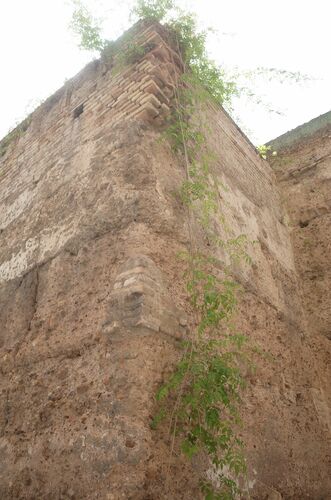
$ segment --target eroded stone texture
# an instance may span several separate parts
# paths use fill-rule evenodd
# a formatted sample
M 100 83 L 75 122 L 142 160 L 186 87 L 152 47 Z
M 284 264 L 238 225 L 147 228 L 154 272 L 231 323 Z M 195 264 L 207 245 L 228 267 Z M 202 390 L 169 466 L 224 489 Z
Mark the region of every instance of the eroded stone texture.
M 330 389 L 331 371 L 331 276 L 330 256 L 331 252 L 331 113 L 329 112 L 297 128 L 272 142 L 271 146 L 279 151 L 273 164 L 289 216 L 288 222 L 292 237 L 295 260 L 299 278 L 305 317 L 307 322 L 307 336 L 306 341 L 314 355 L 314 362 L 318 373 L 311 391 L 312 398 L 319 424 L 326 432 L 330 446 L 331 422 L 331 393 Z
M 168 429 L 150 430 L 156 390 L 169 374 L 180 353 L 180 345 L 195 326 L 183 279 L 184 265 L 177 255 L 189 249 L 191 232 L 196 248 L 225 260 L 222 250 L 213 248 L 194 219 L 188 226 L 187 210 L 177 194 L 185 175 L 185 167 L 160 135 L 172 104 L 173 87 L 181 66 L 163 28 L 146 22 L 133 28 L 137 43 L 150 45 L 142 59 L 114 71 L 114 62 L 96 60 L 37 110 L 25 134 L 11 144 L 0 162 L 0 327 L 0 497 L 6 499 L 185 499 L 200 498 L 197 479 L 207 466 L 201 459 L 188 464 L 178 451 L 170 458 Z M 327 430 L 317 417 L 325 414 L 326 385 L 320 382 L 320 373 L 306 336 L 290 236 L 273 172 L 223 110 L 210 104 L 199 113 L 202 127 L 208 119 L 209 141 L 218 158 L 213 172 L 225 188 L 219 191 L 219 215 L 225 215 L 233 237 L 243 234 L 256 243 L 249 247 L 254 266 L 234 265 L 232 271 L 245 290 L 236 319 L 239 329 L 250 336 L 273 360 L 261 358 L 255 375 L 247 373 L 248 389 L 242 408 L 246 427 L 243 431 L 249 462 L 249 481 L 253 498 L 328 498 Z M 215 219 L 215 227 L 222 237 L 224 229 Z
M 302 285 L 303 297 L 310 333 L 323 335 L 330 339 L 331 331 L 331 268 L 330 264 L 331 244 L 331 112 L 306 124 L 307 129 L 298 128 L 302 135 L 297 138 L 296 131 L 289 132 L 283 139 L 274 140 L 274 147 L 279 149 L 278 156 L 274 163 L 277 175 L 288 211 L 297 267 Z
M 103 324 L 104 333 L 109 336 L 121 329 L 137 329 L 143 332 L 149 330 L 159 333 L 159 332 L 173 336 L 176 340 L 185 338 L 187 320 L 183 311 L 179 311 L 167 293 L 162 275 L 150 258 L 143 255 L 137 255 L 130 258 L 124 265 L 116 278 L 113 291 L 110 298 L 108 315 L 109 319 Z

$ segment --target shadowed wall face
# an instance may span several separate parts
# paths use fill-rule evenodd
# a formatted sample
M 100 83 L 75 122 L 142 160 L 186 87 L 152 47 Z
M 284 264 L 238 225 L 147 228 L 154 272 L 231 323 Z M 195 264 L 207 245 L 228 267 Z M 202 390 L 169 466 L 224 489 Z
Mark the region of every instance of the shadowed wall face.
M 183 266 L 176 256 L 189 247 L 187 212 L 177 193 L 186 173 L 182 163 L 160 136 L 172 105 L 173 86 L 180 71 L 179 56 L 172 50 L 162 27 L 143 23 L 132 32 L 137 44 L 149 46 L 141 60 L 120 66 L 106 61 L 93 62 L 35 112 L 26 132 L 10 143 L 0 161 L 0 371 L 0 456 L 0 497 L 7 499 L 65 498 L 90 499 L 199 498 L 198 479 L 201 463 L 186 464 L 180 454 L 173 459 L 171 485 L 165 482 L 169 456 L 167 436 L 150 430 L 155 391 L 179 357 L 179 343 L 194 327 L 183 279 Z M 233 266 L 233 273 L 245 290 L 237 317 L 238 327 L 274 356 L 274 364 L 262 359 L 256 376 L 251 378 L 243 405 L 250 483 L 258 499 L 268 496 L 275 488 L 288 496 L 323 495 L 327 488 L 324 460 L 326 449 L 324 424 L 315 423 L 324 401 L 317 381 L 313 355 L 303 339 L 302 313 L 291 243 L 273 173 L 222 109 L 210 105 L 201 113 L 202 127 L 206 118 L 212 131 L 208 139 L 218 158 L 215 172 L 225 189 L 219 191 L 219 214 L 225 214 L 234 238 L 243 233 L 255 243 L 251 248 L 253 266 Z M 203 251 L 210 251 L 204 235 L 196 229 L 195 240 Z
M 314 127 L 307 124 L 302 133 L 306 130 L 305 135 L 297 137 L 294 131 L 287 134 L 285 145 L 280 141 L 278 155 L 273 164 L 282 192 L 283 198 L 287 208 L 294 247 L 294 254 L 301 285 L 310 332 L 316 335 L 324 335 L 331 340 L 331 292 L 330 288 L 331 278 L 330 256 L 331 252 L 331 124 L 324 125 L 327 117 L 331 123 L 331 112 L 319 118 L 311 121 Z M 276 140 L 273 147 L 277 148 L 278 141 Z
M 328 430 L 330 437 L 331 425 L 331 393 L 330 388 L 331 368 L 331 246 L 331 111 L 275 140 L 271 145 L 279 151 L 272 163 L 282 194 L 283 201 L 289 216 L 288 223 L 292 239 L 294 255 L 307 327 L 306 341 L 314 355 L 318 375 L 315 379 L 312 394 L 320 425 Z

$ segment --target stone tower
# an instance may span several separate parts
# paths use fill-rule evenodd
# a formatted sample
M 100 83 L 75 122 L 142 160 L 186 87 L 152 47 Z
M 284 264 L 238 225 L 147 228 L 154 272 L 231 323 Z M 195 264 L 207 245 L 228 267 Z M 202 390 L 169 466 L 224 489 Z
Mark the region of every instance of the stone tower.
M 164 122 L 171 112 L 175 78 L 181 71 L 180 58 L 169 41 L 167 32 L 160 25 L 146 22 L 135 25 L 130 32 L 135 44 L 144 47 L 143 53 L 124 62 L 120 55 L 127 38 L 119 39 L 116 60 L 94 61 L 39 107 L 25 123 L 0 143 L 0 472 L 0 499 L 199 499 L 198 476 L 205 467 L 204 461 L 188 463 L 179 453 L 170 459 L 167 432 L 151 430 L 156 391 L 178 358 L 180 341 L 189 335 L 192 324 L 178 253 L 186 250 L 189 243 L 187 211 L 175 192 L 186 175 L 181 163 L 162 136 Z M 222 108 L 210 103 L 203 109 L 202 120 L 209 124 L 209 140 L 217 156 L 217 175 L 226 189 L 219 194 L 220 212 L 225 212 L 235 236 L 245 233 L 252 242 L 253 266 L 235 265 L 232 273 L 245 289 L 236 321 L 273 359 L 262 359 L 254 376 L 250 376 L 243 406 L 251 498 L 330 499 L 329 465 L 330 435 L 328 368 L 330 349 L 330 296 L 326 294 L 330 283 L 330 126 L 283 148 L 283 142 L 273 169 L 259 157 L 254 147 Z M 194 237 L 208 250 L 208 243 L 197 230 Z

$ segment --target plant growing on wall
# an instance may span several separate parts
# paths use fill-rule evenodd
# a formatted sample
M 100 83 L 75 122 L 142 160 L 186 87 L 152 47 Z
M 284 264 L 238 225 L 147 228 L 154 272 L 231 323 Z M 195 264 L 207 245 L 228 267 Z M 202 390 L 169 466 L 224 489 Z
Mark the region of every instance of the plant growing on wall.
M 205 456 L 210 465 L 208 474 L 201 478 L 200 485 L 206 499 L 234 499 L 240 492 L 245 478 L 246 466 L 240 434 L 241 420 L 240 416 L 241 394 L 245 384 L 243 369 L 253 365 L 253 348 L 247 338 L 236 330 L 233 319 L 237 306 L 241 288 L 231 276 L 231 262 L 241 260 L 251 263 L 247 250 L 248 242 L 245 235 L 233 235 L 224 216 L 220 216 L 220 191 L 222 187 L 217 174 L 216 157 L 206 137 L 206 125 L 201 118 L 198 111 L 201 104 L 212 103 L 230 106 L 233 97 L 239 95 L 240 90 L 235 80 L 227 78 L 226 73 L 208 57 L 206 46 L 207 31 L 199 31 L 194 15 L 180 11 L 172 0 L 138 0 L 133 10 L 136 19 L 146 19 L 166 23 L 174 46 L 181 57 L 184 70 L 180 76 L 175 68 L 173 113 L 164 134 L 183 163 L 186 177 L 179 190 L 180 197 L 187 210 L 190 239 L 189 250 L 181 256 L 185 264 L 186 289 L 193 313 L 193 330 L 189 338 L 184 342 L 182 355 L 173 373 L 157 393 L 159 408 L 152 425 L 155 429 L 161 420 L 168 421 L 173 450 L 177 444 L 189 459 L 198 454 Z M 223 261 L 205 252 L 194 235 L 196 224 L 210 243 L 213 255 L 224 253 Z M 131 55 L 129 43 L 129 57 L 135 58 L 145 55 L 133 49 Z
M 240 394 L 244 386 L 244 379 L 240 367 L 249 360 L 249 347 L 245 336 L 237 333 L 231 321 L 236 308 L 239 285 L 232 279 L 227 265 L 201 252 L 190 229 L 190 251 L 185 255 L 187 290 L 194 313 L 196 326 L 191 338 L 186 342 L 183 355 L 173 375 L 157 394 L 161 415 L 170 421 L 169 426 L 173 438 L 180 441 L 182 452 L 190 458 L 197 454 L 203 454 L 209 458 L 213 479 L 202 478 L 200 484 L 206 498 L 234 498 L 240 491 L 238 479 L 245 475 L 246 467 L 243 451 L 243 444 L 237 433 L 240 423 Z M 180 189 L 181 200 L 189 209 L 188 219 L 192 213 L 214 248 L 221 247 L 230 259 L 249 258 L 246 249 L 246 240 L 244 236 L 222 239 L 217 228 L 222 225 L 224 234 L 230 232 L 224 220 L 219 215 L 219 191 L 221 187 L 215 172 L 215 154 L 209 147 L 204 131 L 206 127 L 199 119 L 196 110 L 202 102 L 213 100 L 220 104 L 230 100 L 237 88 L 224 80 L 221 72 L 207 57 L 204 44 L 206 35 L 197 31 L 194 16 L 177 17 L 170 25 L 183 60 L 185 71 L 175 86 L 175 104 L 171 122 L 166 131 L 175 152 L 179 153 L 185 165 L 186 178 Z
M 72 16 L 71 27 L 74 32 L 78 35 L 80 48 L 92 51 L 100 51 L 104 48 L 105 42 L 102 37 L 100 24 L 97 19 L 94 18 L 84 4 L 79 0 L 71 0 L 75 8 Z
M 257 150 L 262 159 L 266 160 L 269 156 L 277 156 L 277 152 L 272 150 L 272 147 L 270 146 L 264 145 L 260 145 L 256 147 Z
M 136 16 L 142 19 L 147 19 L 159 22 L 163 21 L 171 9 L 175 8 L 175 4 L 174 0 L 138 0 L 132 10 L 132 16 Z
M 197 454 L 203 454 L 208 457 L 214 480 L 202 477 L 200 484 L 206 499 L 234 498 L 240 492 L 238 480 L 245 472 L 246 466 L 242 451 L 243 444 L 237 433 L 240 422 L 240 395 L 244 385 L 241 367 L 249 362 L 249 349 L 247 339 L 233 328 L 232 318 L 236 309 L 239 286 L 232 278 L 228 266 L 203 252 L 196 243 L 190 227 L 190 250 L 181 256 L 185 263 L 186 287 L 193 313 L 196 326 L 190 338 L 184 343 L 182 356 L 171 377 L 160 389 L 157 395 L 160 407 L 153 423 L 154 428 L 161 419 L 168 420 L 173 443 L 179 441 L 182 452 L 190 459 Z M 139 0 L 132 13 L 138 18 L 161 21 L 165 19 L 175 47 L 181 56 L 184 72 L 174 83 L 175 93 L 172 117 L 164 134 L 185 164 L 186 178 L 180 189 L 180 196 L 188 211 L 188 220 L 191 225 L 193 216 L 215 249 L 220 246 L 230 260 L 243 258 L 250 261 L 246 251 L 247 241 L 244 235 L 233 237 L 223 218 L 219 214 L 219 192 L 221 185 L 215 172 L 215 154 L 208 146 L 204 131 L 205 127 L 200 121 L 195 110 L 202 102 L 213 101 L 218 104 L 230 103 L 233 96 L 238 94 L 236 82 L 227 80 L 224 72 L 208 57 L 205 44 L 207 32 L 197 30 L 195 16 L 179 11 L 171 0 Z M 228 238 L 222 239 L 218 230 L 221 225 Z
M 5 138 L 0 141 L 0 158 L 5 155 L 9 146 L 11 143 L 16 141 L 25 133 L 29 126 L 31 121 L 31 116 L 29 116 L 25 119 L 18 125 L 9 132 L 7 136 L 3 137 Z

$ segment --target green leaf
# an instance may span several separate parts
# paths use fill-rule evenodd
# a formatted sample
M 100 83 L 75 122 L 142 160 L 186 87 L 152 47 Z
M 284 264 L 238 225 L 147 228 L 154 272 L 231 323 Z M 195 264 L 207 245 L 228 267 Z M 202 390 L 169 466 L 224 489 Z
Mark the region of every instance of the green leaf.
M 169 392 L 169 389 L 167 385 L 161 387 L 157 393 L 156 398 L 159 402 L 160 401 L 168 396 Z
M 185 439 L 182 443 L 181 448 L 184 454 L 190 459 L 198 452 L 199 448 L 197 444 L 193 444 L 187 439 Z

